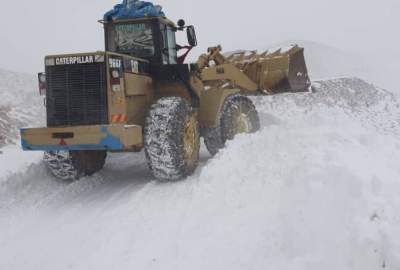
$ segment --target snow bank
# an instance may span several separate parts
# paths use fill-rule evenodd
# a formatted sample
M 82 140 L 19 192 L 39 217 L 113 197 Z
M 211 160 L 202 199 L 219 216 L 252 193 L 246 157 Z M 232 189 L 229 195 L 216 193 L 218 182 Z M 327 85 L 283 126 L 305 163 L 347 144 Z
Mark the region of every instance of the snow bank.
M 23 127 L 39 125 L 43 125 L 44 113 L 43 98 L 39 96 L 37 88 L 37 79 L 32 75 L 21 73 L 0 70 L 0 142 L 0 148 L 5 145 L 13 144 L 18 142 L 19 134 L 19 129 Z
M 0 106 L 6 106 L 19 105 L 26 102 L 30 100 L 32 103 L 32 97 L 38 94 L 38 91 L 34 91 L 35 87 L 37 88 L 37 80 L 34 75 L 3 70 L 0 69 L 0 91 L 1 93 Z
M 1 178 L 7 178 L 7 176 L 17 173 L 24 172 L 26 168 L 30 166 L 33 163 L 40 161 L 41 157 L 42 157 L 42 153 L 38 152 L 22 152 L 19 146 L 15 146 L 7 146 L 1 149 L 0 158 L 0 184 L 1 182 Z
M 263 129 L 256 134 L 238 137 L 213 159 L 203 153 L 201 166 L 192 177 L 178 183 L 158 183 L 150 176 L 143 154 L 111 155 L 104 170 L 96 176 L 68 185 L 53 181 L 41 164 L 31 165 L 27 172 L 6 177 L 0 185 L 0 236 L 0 269 L 266 269 L 398 269 L 400 265 L 400 218 L 398 212 L 400 205 L 400 170 L 398 164 L 400 157 L 397 100 L 395 96 L 356 79 L 342 79 L 317 83 L 314 93 L 257 98 L 257 106 L 261 113 Z
M 233 142 L 221 153 L 204 167 L 200 178 L 203 182 L 202 202 L 217 202 L 206 205 L 206 216 L 211 216 L 211 224 L 222 224 L 232 231 L 235 244 L 228 247 L 228 254 L 243 254 L 234 260 L 245 265 L 254 265 L 256 270 L 272 264 L 277 269 L 377 269 L 384 264 L 393 268 L 400 266 L 400 261 L 397 255 L 400 251 L 400 233 L 398 216 L 396 212 L 400 205 L 398 196 L 400 171 L 398 167 L 400 145 L 399 141 L 389 136 L 380 135 L 367 130 L 344 114 L 329 109 L 293 118 L 265 128 L 255 135 L 241 137 Z M 221 243 L 215 243 L 210 254 L 217 251 L 214 247 L 227 244 L 222 241 L 224 236 L 220 236 Z M 219 235 L 210 235 L 208 240 L 215 239 Z M 212 267 L 212 262 L 204 267 Z M 224 214 L 219 216 L 215 212 Z

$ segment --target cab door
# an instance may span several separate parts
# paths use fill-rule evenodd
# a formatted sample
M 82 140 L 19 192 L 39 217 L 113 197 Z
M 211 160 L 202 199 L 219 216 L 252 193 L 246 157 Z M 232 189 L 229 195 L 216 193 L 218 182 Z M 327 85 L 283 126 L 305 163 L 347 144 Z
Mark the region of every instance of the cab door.
M 176 44 L 175 31 L 172 27 L 167 25 L 163 25 L 162 28 L 163 44 L 162 55 L 163 63 L 164 65 L 173 64 L 177 64 L 177 53 Z

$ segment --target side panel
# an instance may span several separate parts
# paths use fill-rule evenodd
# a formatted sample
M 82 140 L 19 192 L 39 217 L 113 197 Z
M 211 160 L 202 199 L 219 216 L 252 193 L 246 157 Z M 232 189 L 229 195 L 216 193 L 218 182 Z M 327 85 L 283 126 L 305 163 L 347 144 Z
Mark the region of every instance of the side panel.
M 224 102 L 227 97 L 233 94 L 239 93 L 241 91 L 238 89 L 212 89 L 203 91 L 200 99 L 199 122 L 202 128 L 209 128 L 217 126 L 220 113 Z
M 144 126 L 146 117 L 149 109 L 151 105 L 151 99 L 148 98 L 148 96 L 127 96 L 126 98 L 128 122 L 130 124 L 132 124 Z
M 128 73 L 124 73 L 125 81 L 125 91 L 127 96 L 148 95 L 152 95 L 153 89 L 153 83 L 151 77 L 143 75 L 140 75 Z
M 148 76 L 144 75 L 140 75 L 129 73 L 124 73 L 125 83 L 125 89 L 126 111 L 128 119 L 127 120 L 129 124 L 144 125 L 148 110 L 151 105 L 154 98 L 154 88 L 152 79 Z
M 112 53 L 107 53 L 108 58 L 108 86 L 109 114 L 110 122 L 114 124 L 123 124 L 144 125 L 145 113 L 150 105 L 154 95 L 152 78 L 149 75 L 149 65 L 147 61 L 129 56 Z M 112 76 L 112 72 L 116 70 L 122 75 L 119 79 L 114 79 Z

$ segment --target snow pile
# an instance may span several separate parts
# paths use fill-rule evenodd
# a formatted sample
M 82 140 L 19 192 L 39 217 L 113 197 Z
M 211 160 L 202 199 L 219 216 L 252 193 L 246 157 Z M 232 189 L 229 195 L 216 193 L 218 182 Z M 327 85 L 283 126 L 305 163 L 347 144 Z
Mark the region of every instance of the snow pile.
M 38 95 L 37 84 L 37 80 L 34 76 L 27 74 L 0 70 L 0 147 L 9 144 L 16 143 L 19 135 L 19 128 L 34 125 L 38 125 L 43 122 L 44 112 L 43 99 Z
M 28 167 L 40 160 L 44 153 L 36 152 L 22 152 L 18 145 L 8 145 L 1 148 L 0 161 L 0 186 L 2 179 L 6 179 L 11 176 L 12 176 L 16 173 L 24 173 Z
M 358 78 L 341 78 L 322 81 L 318 81 L 314 82 L 312 87 L 315 93 L 309 93 L 287 94 L 277 95 L 262 99 L 253 99 L 261 112 L 275 114 L 288 119 L 314 111 L 319 110 L 323 110 L 328 108 L 337 110 L 344 113 L 355 121 L 360 122 L 365 126 L 370 127 L 375 127 L 376 131 L 380 133 L 387 133 L 396 135 L 400 135 L 400 101 L 399 96 L 364 81 Z
M 0 242 L 2 249 L 0 256 L 0 269 L 188 269 L 372 269 L 400 269 L 400 263 L 400 198 L 398 194 L 400 187 L 400 141 L 398 135 L 398 99 L 393 95 L 357 79 L 352 78 L 317 82 L 314 86 L 316 93 L 284 95 L 256 98 L 263 124 L 262 130 L 255 134 L 238 137 L 213 159 L 203 153 L 201 166 L 192 177 L 178 183 L 159 183 L 152 178 L 142 154 L 112 155 L 101 173 L 93 177 L 68 185 L 54 181 L 38 161 L 40 157 L 33 157 L 27 171 L 0 179 Z
M 234 269 L 271 267 L 275 269 L 396 269 L 400 267 L 400 222 L 399 209 L 400 171 L 399 167 L 400 153 L 399 129 L 400 111 L 397 96 L 354 77 L 316 82 L 313 87 L 316 93 L 286 94 L 261 99 L 255 98 L 257 106 L 261 112 L 264 129 L 260 132 L 249 136 L 240 136 L 212 160 L 205 165 L 199 178 L 202 182 L 199 202 L 218 202 L 203 205 L 204 216 L 211 217 L 199 231 L 212 229 L 215 224 L 221 224 L 220 231 L 206 236 L 204 242 L 213 243 L 208 254 L 217 253 L 222 250 L 228 254 L 237 254 L 231 265 L 243 265 Z M 204 262 L 202 268 L 212 268 L 213 262 Z M 228 243 L 224 237 L 232 241 Z
M 207 204 L 205 216 L 211 216 L 210 227 L 221 224 L 221 232 L 225 226 L 231 233 L 224 235 L 235 243 L 228 246 L 227 254 L 237 254 L 236 263 L 253 265 L 256 270 L 271 265 L 278 269 L 381 269 L 385 264 L 388 269 L 397 269 L 400 265 L 399 255 L 400 249 L 400 221 L 398 213 L 400 199 L 398 195 L 400 174 L 398 163 L 400 159 L 400 143 L 398 139 L 365 128 L 345 114 L 332 109 L 324 109 L 302 114 L 278 121 L 275 115 L 269 119 L 264 116 L 264 121 L 268 121 L 272 124 L 255 135 L 241 137 L 233 142 L 220 154 L 204 167 L 200 178 L 204 184 L 202 194 L 202 202 L 217 202 L 217 205 Z M 222 244 L 217 241 L 209 253 L 218 252 Z M 223 236 L 211 235 L 208 240 L 220 237 L 221 243 Z M 235 235 L 232 239 L 227 235 Z

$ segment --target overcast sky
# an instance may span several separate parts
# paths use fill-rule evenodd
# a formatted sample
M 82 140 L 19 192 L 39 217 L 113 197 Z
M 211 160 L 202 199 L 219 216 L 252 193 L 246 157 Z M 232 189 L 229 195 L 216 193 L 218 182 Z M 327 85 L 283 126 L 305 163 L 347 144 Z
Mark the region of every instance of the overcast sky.
M 196 26 L 200 47 L 193 53 L 198 55 L 209 46 L 221 44 L 226 51 L 243 48 L 257 48 L 282 41 L 296 39 L 317 41 L 343 49 L 363 52 L 399 52 L 400 0 L 394 0 L 264 0 L 255 0 L 239 1 L 247 5 L 230 0 L 159 0 L 155 3 L 162 5 L 168 17 L 175 21 L 183 17 L 188 23 Z M 43 70 L 43 56 L 49 54 L 104 50 L 102 26 L 96 22 L 102 18 L 103 13 L 113 7 L 118 2 L 110 0 L 70 0 L 66 1 L 52 0 L 42 0 L 36 1 L 28 0 L 10 1 L 2 0 L 0 22 L 2 26 L 0 48 L 1 59 L 0 68 L 33 73 Z

